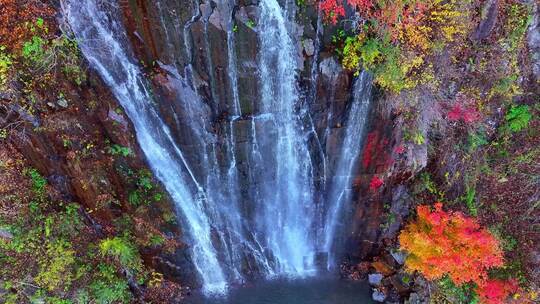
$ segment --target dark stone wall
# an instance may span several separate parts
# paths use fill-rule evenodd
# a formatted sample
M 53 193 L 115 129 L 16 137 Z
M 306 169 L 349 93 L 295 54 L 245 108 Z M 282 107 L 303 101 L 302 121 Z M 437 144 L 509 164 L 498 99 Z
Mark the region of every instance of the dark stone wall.
M 216 1 L 201 1 L 197 10 L 195 1 L 182 2 L 182 8 L 176 1 L 158 1 L 130 0 L 125 12 L 126 22 L 129 34 L 138 56 L 146 62 L 149 71 L 157 71 L 152 78 L 163 116 L 170 126 L 174 126 L 173 112 L 182 115 L 183 108 L 179 106 L 186 97 L 175 89 L 178 76 L 192 81 L 213 117 L 212 128 L 218 135 L 227 132 L 229 121 L 226 116 L 230 114 L 233 101 L 228 69 L 227 26 L 231 23 L 234 28 L 234 47 L 238 80 L 238 88 L 242 117 L 234 122 L 235 141 L 239 154 L 238 161 L 241 172 L 247 172 L 248 158 L 243 153 L 251 143 L 251 115 L 258 113 L 261 92 L 257 69 L 259 48 L 258 32 L 265 30 L 257 26 L 260 12 L 256 1 L 238 1 L 233 7 Z M 317 139 L 322 143 L 324 152 L 328 157 L 330 169 L 334 166 L 340 152 L 347 110 L 352 98 L 353 74 L 342 68 L 338 58 L 334 55 L 331 40 L 333 30 L 322 24 L 318 17 L 316 8 L 310 5 L 296 9 L 296 21 L 293 39 L 298 43 L 298 85 L 302 100 L 308 104 L 318 139 L 313 138 L 311 144 L 315 147 Z M 384 186 L 376 193 L 369 189 L 370 179 L 376 175 L 383 175 L 387 172 L 395 143 L 392 117 L 386 114 L 385 104 L 375 103 L 369 133 L 377 134 L 377 151 L 373 150 L 373 162 L 367 166 L 362 166 L 355 181 L 355 200 L 352 212 L 351 233 L 347 241 L 346 254 L 350 259 L 361 259 L 376 252 L 383 240 L 384 201 L 392 198 L 392 191 Z M 186 126 L 177 126 L 173 131 L 184 149 L 189 154 L 191 142 Z M 242 195 L 247 195 L 249 188 L 248 177 L 243 176 Z M 176 76 L 166 71 L 173 67 L 182 74 Z M 265 127 L 257 122 L 257 129 Z

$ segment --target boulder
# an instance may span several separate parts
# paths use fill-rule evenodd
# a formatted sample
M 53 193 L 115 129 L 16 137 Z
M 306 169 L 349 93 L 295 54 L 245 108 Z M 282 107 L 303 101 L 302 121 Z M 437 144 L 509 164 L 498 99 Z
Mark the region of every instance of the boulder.
M 372 298 L 374 301 L 382 303 L 383 302 L 384 302 L 387 296 L 386 295 L 383 291 L 377 289 L 373 289 Z
M 312 39 L 307 39 L 303 41 L 303 46 L 305 54 L 309 57 L 313 56 L 315 52 L 315 48 L 314 43 Z
M 395 189 L 393 189 L 391 206 L 389 211 L 392 216 L 392 221 L 388 225 L 383 234 L 385 238 L 393 239 L 398 233 L 406 218 L 409 214 L 409 210 L 412 200 L 408 190 L 406 186 L 402 185 L 398 185 Z
M 405 262 L 406 257 L 406 253 L 402 251 L 396 250 L 392 250 L 390 254 L 399 265 L 403 265 Z
M 380 286 L 381 282 L 382 282 L 383 276 L 381 273 L 374 273 L 368 275 L 368 281 L 370 285 L 375 286 Z
M 13 238 L 13 234 L 9 231 L 6 229 L 0 228 L 0 239 L 9 240 L 11 240 Z
M 57 101 L 57 103 L 60 107 L 65 108 L 67 108 L 69 106 L 68 102 L 64 97 L 60 97 Z

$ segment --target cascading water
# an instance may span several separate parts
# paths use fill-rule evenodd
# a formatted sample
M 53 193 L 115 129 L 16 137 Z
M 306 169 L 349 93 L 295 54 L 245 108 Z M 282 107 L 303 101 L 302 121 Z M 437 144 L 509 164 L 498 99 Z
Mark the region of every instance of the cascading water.
M 159 108 L 130 48 L 117 2 L 109 0 L 62 0 L 63 10 L 84 55 L 106 82 L 133 123 L 138 141 L 155 176 L 162 182 L 177 206 L 179 219 L 186 233 L 193 263 L 206 293 L 222 293 L 232 282 L 243 282 L 246 278 L 246 267 L 262 276 L 271 277 L 279 275 L 304 276 L 315 272 L 313 255 L 318 251 L 334 252 L 334 240 L 342 212 L 349 199 L 348 191 L 355 168 L 354 164 L 361 147 L 363 130 L 369 106 L 370 77 L 364 72 L 356 82 L 341 154 L 335 171 L 336 177 L 327 179 L 326 204 L 315 204 L 318 188 L 314 159 L 325 159 L 322 144 L 317 136 L 308 108 L 301 99 L 297 86 L 296 42 L 291 34 L 294 24 L 288 11 L 280 6 L 277 0 L 260 0 L 258 76 L 261 94 L 255 113 L 242 113 L 239 98 L 233 25 L 233 1 L 217 0 L 217 7 L 230 17 L 224 27 L 226 32 L 227 74 L 231 92 L 230 101 L 214 88 L 213 75 L 209 76 L 211 97 L 214 102 L 227 105 L 228 113 L 220 139 L 214 132 L 215 113 L 197 92 L 193 64 L 193 42 L 189 39 L 192 24 L 209 18 L 197 8 L 202 4 L 196 0 L 191 18 L 183 26 L 175 23 L 174 30 L 164 32 L 169 47 L 175 45 L 173 35 L 180 35 L 185 46 L 186 66 L 161 65 L 168 73 L 168 81 L 179 97 L 169 110 L 173 112 L 175 126 L 168 126 L 161 116 L 166 109 Z M 241 149 L 236 144 L 237 124 L 247 119 L 251 125 L 250 144 Z M 248 172 L 241 173 L 236 159 L 243 153 L 249 164 Z M 248 194 L 240 194 L 240 178 L 248 178 L 250 187 Z M 170 10 L 158 0 L 157 8 L 161 15 Z M 311 152 L 309 142 L 315 135 L 318 151 Z M 213 71 L 212 59 L 206 58 L 207 71 Z M 177 142 L 179 137 L 189 140 L 188 146 Z M 210 46 L 207 40 L 203 48 L 209 53 Z M 323 170 L 325 177 L 328 173 L 325 161 Z M 322 226 L 324 234 L 316 230 Z M 207 23 L 203 34 L 207 36 Z
M 169 129 L 159 116 L 153 106 L 146 82 L 138 66 L 133 63 L 133 59 L 122 24 L 117 6 L 106 2 L 98 2 L 94 0 L 82 1 L 63 1 L 63 10 L 86 58 L 107 83 L 133 123 L 139 143 L 150 165 L 158 179 L 162 182 L 184 216 L 187 222 L 186 228 L 192 237 L 192 254 L 193 262 L 201 277 L 205 290 L 209 292 L 218 292 L 226 289 L 226 279 L 211 240 L 211 224 L 207 215 L 209 207 L 204 190 L 194 176 L 182 153 L 172 138 Z
M 371 102 L 372 76 L 367 72 L 363 71 L 359 77 L 355 80 L 353 88 L 353 100 L 348 117 L 341 151 L 326 198 L 326 202 L 331 202 L 328 207 L 324 229 L 324 236 L 323 251 L 329 253 L 328 267 L 334 266 L 335 262 L 337 249 L 335 249 L 336 231 L 340 224 L 347 223 L 344 219 L 344 205 L 350 202 L 350 187 L 352 183 L 352 178 L 357 169 L 357 159 L 362 147 L 366 124 Z
M 312 172 L 311 157 L 306 143 L 307 139 L 296 108 L 300 102 L 296 86 L 296 76 L 295 47 L 287 29 L 288 21 L 277 0 L 265 0 L 260 3 L 261 7 L 260 27 L 265 30 L 261 31 L 260 78 L 262 85 L 262 107 L 260 115 L 266 115 L 275 129 L 275 136 L 266 132 L 258 134 L 257 142 L 264 146 L 269 140 L 275 149 L 257 151 L 265 159 L 272 159 L 276 170 L 262 175 L 262 183 L 266 185 L 265 194 L 261 201 L 260 228 L 266 239 L 267 243 L 280 265 L 278 265 L 279 272 L 304 273 L 309 267 L 309 257 L 315 250 L 315 241 L 312 228 L 315 211 L 313 200 L 314 189 Z

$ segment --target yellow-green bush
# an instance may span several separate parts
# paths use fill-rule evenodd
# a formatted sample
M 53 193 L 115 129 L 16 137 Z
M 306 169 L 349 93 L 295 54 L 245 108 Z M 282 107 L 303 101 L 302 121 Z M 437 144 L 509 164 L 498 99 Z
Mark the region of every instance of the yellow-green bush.
M 73 278 L 73 269 L 75 262 L 75 251 L 71 248 L 71 244 L 64 240 L 56 240 L 58 241 L 49 242 L 46 246 L 46 253 L 40 260 L 39 265 L 40 270 L 35 279 L 40 286 L 50 291 L 53 291 L 60 288 L 64 289 L 69 287 Z
M 0 90 L 6 83 L 8 78 L 9 70 L 12 64 L 13 64 L 12 59 L 10 55 L 5 53 L 5 46 L 0 46 Z

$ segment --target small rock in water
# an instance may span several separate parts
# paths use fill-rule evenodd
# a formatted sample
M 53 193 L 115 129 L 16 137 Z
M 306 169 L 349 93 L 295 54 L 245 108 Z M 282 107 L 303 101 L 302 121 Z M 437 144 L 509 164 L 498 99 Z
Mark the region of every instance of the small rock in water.
M 381 284 L 383 277 L 384 276 L 380 273 L 375 273 L 373 274 L 369 274 L 368 277 L 368 281 L 370 285 L 374 286 L 378 286 Z
M 377 302 L 384 302 L 386 298 L 386 294 L 383 292 L 379 290 L 375 289 L 373 289 L 372 299 Z

